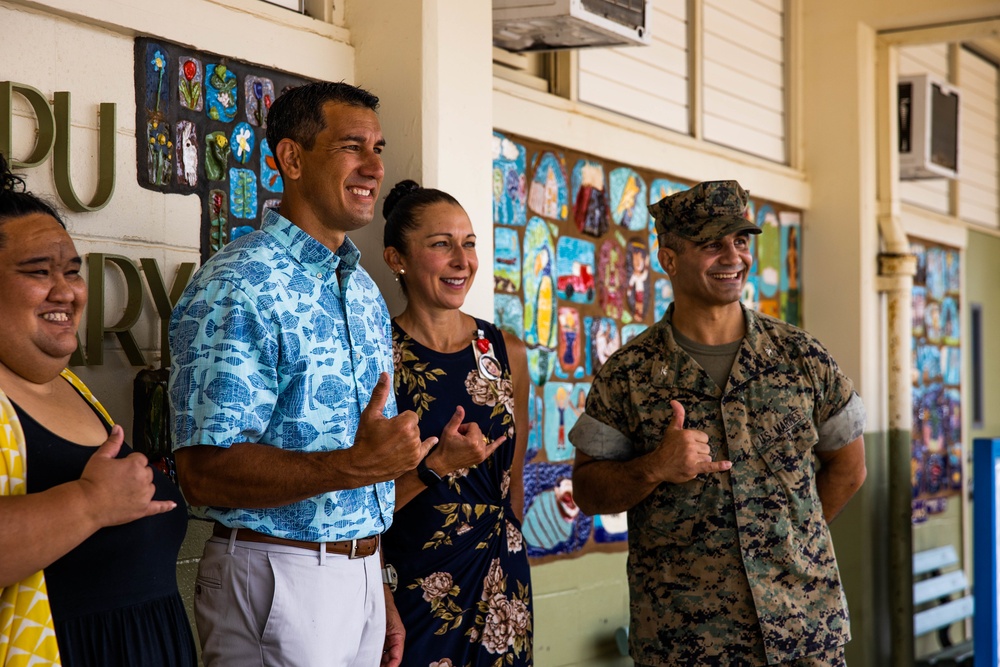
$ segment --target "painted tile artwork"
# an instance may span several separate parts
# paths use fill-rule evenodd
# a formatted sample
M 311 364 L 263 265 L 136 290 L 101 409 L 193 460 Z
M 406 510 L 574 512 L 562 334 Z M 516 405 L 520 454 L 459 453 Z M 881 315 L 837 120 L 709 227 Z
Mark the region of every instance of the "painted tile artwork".
M 637 231 L 645 229 L 649 219 L 647 190 L 645 182 L 641 176 L 632 169 L 627 167 L 619 167 L 610 173 L 610 202 L 612 220 L 620 226 L 633 231 Z
M 202 62 L 195 58 L 189 57 L 177 59 L 178 69 L 178 96 L 179 102 L 184 108 L 194 111 L 202 111 L 204 103 L 203 86 L 204 76 Z
M 524 339 L 524 317 L 523 304 L 519 296 L 508 294 L 498 294 L 494 294 L 494 322 L 501 328 L 515 335 L 520 339 Z
M 528 194 L 528 208 L 534 213 L 555 220 L 566 220 L 568 213 L 568 192 L 565 165 L 561 155 L 551 152 L 547 152 L 532 159 L 535 170 Z
M 574 212 L 574 220 L 577 230 L 582 233 L 590 236 L 599 237 L 606 233 L 608 226 L 608 204 L 603 165 L 598 162 L 587 160 L 578 160 L 572 171 L 572 199 L 575 203 Z
M 526 224 L 526 197 L 525 164 L 526 155 L 524 147 L 517 144 L 494 131 L 492 144 L 493 164 L 493 218 L 495 223 L 500 224 L 522 226 Z
M 276 193 L 283 193 L 283 183 L 282 178 L 278 170 L 275 158 L 266 138 L 262 138 L 260 145 L 260 168 L 261 184 L 264 189 Z
M 521 257 L 520 240 L 515 229 L 497 226 L 494 232 L 494 288 L 496 292 L 513 293 L 520 290 L 521 282 Z
M 138 180 L 141 186 L 155 191 L 197 195 L 202 201 L 201 252 L 203 261 L 228 242 L 259 227 L 264 211 L 277 207 L 284 187 L 265 134 L 267 110 L 280 92 L 308 81 L 304 78 L 164 42 L 141 37 L 135 39 L 136 123 L 147 131 L 137 137 Z
M 227 123 L 232 121 L 236 116 L 239 99 L 238 97 L 236 76 L 224 63 L 208 64 L 206 71 L 208 78 L 208 83 L 206 90 L 208 113 L 209 118 Z
M 582 332 L 580 315 L 578 309 L 574 307 L 559 307 L 558 312 L 558 342 L 557 357 L 559 363 L 555 370 L 556 376 L 561 378 L 576 377 L 583 377 L 584 371 L 581 362 L 584 338 Z
M 557 295 L 562 299 L 579 303 L 592 303 L 595 297 L 594 270 L 595 247 L 593 243 L 569 236 L 565 236 L 558 239 L 556 251 Z
M 910 248 L 917 259 L 917 269 L 912 290 L 913 376 L 912 398 L 913 422 L 911 465 L 912 517 L 914 523 L 924 522 L 930 515 L 945 511 L 949 497 L 959 495 L 963 485 L 963 456 L 961 421 L 961 386 L 960 253 L 958 249 L 911 238 Z
M 567 435 L 582 413 L 593 378 L 610 356 L 663 317 L 673 298 L 673 288 L 657 257 L 658 245 L 648 204 L 691 186 L 675 178 L 497 131 L 493 135 L 494 300 L 496 324 L 526 342 L 530 378 L 528 443 L 525 470 L 525 504 L 524 533 L 529 556 L 535 564 L 594 551 L 624 551 L 627 534 L 625 514 L 590 517 L 579 510 L 573 498 L 572 465 L 575 451 Z M 763 235 L 751 243 L 756 260 L 766 262 L 767 307 L 792 324 L 801 324 L 801 213 L 771 202 L 752 200 L 746 217 L 765 226 Z M 750 307 L 758 307 L 760 274 L 754 273 L 743 298 Z M 942 301 L 942 312 L 958 309 Z

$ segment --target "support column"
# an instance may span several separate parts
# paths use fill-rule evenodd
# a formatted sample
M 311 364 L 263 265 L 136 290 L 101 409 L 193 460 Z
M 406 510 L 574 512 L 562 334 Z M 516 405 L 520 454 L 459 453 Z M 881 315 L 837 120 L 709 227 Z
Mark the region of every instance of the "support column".
M 897 48 L 881 38 L 877 44 L 878 138 L 879 228 L 885 250 L 879 255 L 879 287 L 886 297 L 888 357 L 889 522 L 890 622 L 892 642 L 892 666 L 910 667 L 914 658 L 913 627 L 912 518 L 910 468 L 912 445 L 912 288 L 917 259 L 910 252 L 909 242 L 901 223 L 898 190 L 898 129 L 896 121 L 898 55 Z
M 381 216 L 382 200 L 396 182 L 409 177 L 425 186 L 439 188 L 455 196 L 469 214 L 476 232 L 480 269 L 464 306 L 467 313 L 493 320 L 492 235 L 492 11 L 490 2 L 457 0 L 349 0 L 345 16 L 355 47 L 355 82 L 381 97 L 380 118 L 387 145 L 384 155 L 386 174 L 375 222 L 362 233 L 353 235 L 363 253 L 365 266 L 378 282 L 394 315 L 400 311 L 404 302 L 381 258 L 384 220 Z

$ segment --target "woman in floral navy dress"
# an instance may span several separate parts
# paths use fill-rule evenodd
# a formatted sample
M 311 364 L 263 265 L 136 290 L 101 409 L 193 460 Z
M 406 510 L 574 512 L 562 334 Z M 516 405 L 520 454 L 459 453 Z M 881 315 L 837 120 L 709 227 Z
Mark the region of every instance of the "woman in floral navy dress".
M 397 512 L 383 543 L 385 560 L 399 572 L 394 600 L 406 631 L 402 665 L 424 667 L 532 665 L 532 608 L 528 560 L 521 533 L 523 506 L 523 465 L 526 445 L 528 380 L 525 346 L 515 337 L 460 311 L 478 268 L 473 227 L 463 208 L 451 195 L 404 180 L 385 199 L 384 257 L 407 295 L 407 307 L 393 322 L 396 397 L 399 410 L 414 410 L 420 418 L 421 438 L 436 436 L 441 440 L 417 469 L 396 480 Z

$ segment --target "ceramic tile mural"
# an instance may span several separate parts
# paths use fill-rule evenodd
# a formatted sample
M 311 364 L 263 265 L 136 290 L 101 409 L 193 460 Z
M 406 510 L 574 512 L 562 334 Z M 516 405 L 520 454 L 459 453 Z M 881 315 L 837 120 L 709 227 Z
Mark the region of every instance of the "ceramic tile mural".
M 267 110 L 280 92 L 308 81 L 304 78 L 169 43 L 140 37 L 135 40 L 135 60 L 137 127 L 146 129 L 136 134 L 139 185 L 155 191 L 196 195 L 202 200 L 201 251 L 203 261 L 228 242 L 259 227 L 265 210 L 278 207 L 283 185 L 265 135 Z
M 960 494 L 963 481 L 963 466 L 961 420 L 961 360 L 960 279 L 961 255 L 958 249 L 911 238 L 911 249 L 918 262 L 912 293 L 913 377 L 912 401 L 913 421 L 911 472 L 912 514 L 914 523 L 923 522 L 928 516 L 945 510 L 948 497 Z
M 534 563 L 594 551 L 625 550 L 625 515 L 589 517 L 580 512 L 573 499 L 572 472 L 574 449 L 566 435 L 583 411 L 591 380 L 610 355 L 664 315 L 674 293 L 656 257 L 658 247 L 648 204 L 690 186 L 669 176 L 497 132 L 493 136 L 494 279 L 495 323 L 527 343 L 530 381 L 528 450 L 525 472 L 524 536 Z M 756 309 L 801 325 L 800 212 L 755 198 L 747 215 L 765 230 L 752 241 L 756 264 L 744 293 L 744 301 Z

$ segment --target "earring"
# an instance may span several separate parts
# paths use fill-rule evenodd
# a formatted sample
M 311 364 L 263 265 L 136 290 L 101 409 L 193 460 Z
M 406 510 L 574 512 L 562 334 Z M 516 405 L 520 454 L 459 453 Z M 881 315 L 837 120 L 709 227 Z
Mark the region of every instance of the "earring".
M 400 276 L 404 276 L 405 274 L 405 269 L 401 269 L 395 274 L 395 278 L 394 279 L 396 283 L 400 282 Z

